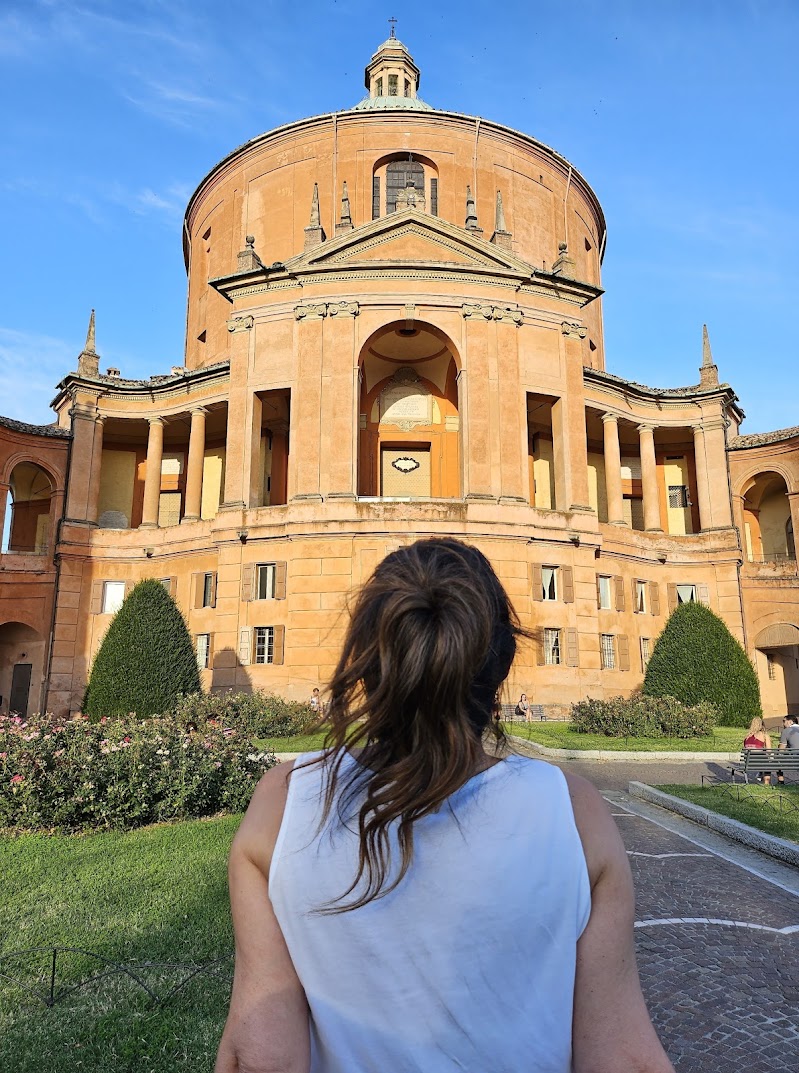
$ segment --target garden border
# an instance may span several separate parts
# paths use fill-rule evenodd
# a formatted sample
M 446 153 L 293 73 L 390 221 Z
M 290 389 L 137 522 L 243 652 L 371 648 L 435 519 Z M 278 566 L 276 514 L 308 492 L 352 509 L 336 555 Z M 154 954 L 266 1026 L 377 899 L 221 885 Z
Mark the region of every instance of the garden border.
M 631 781 L 628 785 L 628 791 L 631 797 L 649 802 L 726 836 L 740 843 L 793 866 L 799 866 L 799 844 L 774 836 L 736 820 L 672 795 L 641 782 Z
M 632 760 L 643 762 L 664 760 L 689 763 L 703 762 L 712 763 L 726 763 L 740 760 L 740 750 L 733 752 L 710 752 L 664 751 L 606 750 L 588 749 L 584 750 L 570 749 L 559 749 L 541 745 L 531 740 L 508 734 L 508 741 L 532 748 L 544 756 L 562 760 L 570 759 L 579 760 L 627 761 Z

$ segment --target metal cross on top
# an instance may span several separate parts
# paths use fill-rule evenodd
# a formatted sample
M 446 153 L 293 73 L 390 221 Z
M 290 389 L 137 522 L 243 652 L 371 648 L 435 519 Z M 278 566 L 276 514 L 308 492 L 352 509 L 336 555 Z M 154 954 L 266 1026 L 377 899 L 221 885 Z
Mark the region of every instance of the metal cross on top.
M 390 26 L 390 39 L 396 39 L 395 28 L 396 24 L 398 20 L 393 17 L 388 19 Z

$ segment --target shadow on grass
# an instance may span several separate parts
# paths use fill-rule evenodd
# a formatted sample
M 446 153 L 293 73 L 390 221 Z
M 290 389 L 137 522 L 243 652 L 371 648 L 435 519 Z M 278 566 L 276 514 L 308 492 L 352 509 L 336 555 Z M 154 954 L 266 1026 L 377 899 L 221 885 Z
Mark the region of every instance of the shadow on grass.
M 196 964 L 232 954 L 232 939 L 226 881 L 226 855 L 239 818 L 233 818 L 146 829 L 123 835 L 103 834 L 72 840 L 61 836 L 16 839 L 2 846 L 13 889 L 2 910 L 5 953 L 34 945 L 72 945 L 129 965 L 146 962 Z M 166 1073 L 170 1070 L 210 1071 L 227 1009 L 233 961 L 221 963 L 217 974 L 196 976 L 163 1007 L 153 1006 L 152 997 L 132 978 L 114 973 L 75 991 L 50 1009 L 20 988 L 0 981 L 0 1068 L 22 1073 L 71 1073 L 75 1070 L 122 1073 Z M 189 973 L 152 965 L 139 973 L 153 991 L 164 992 Z M 74 956 L 64 961 L 63 985 L 78 982 L 94 971 L 89 959 Z M 46 956 L 28 964 L 25 980 L 46 992 L 51 966 Z

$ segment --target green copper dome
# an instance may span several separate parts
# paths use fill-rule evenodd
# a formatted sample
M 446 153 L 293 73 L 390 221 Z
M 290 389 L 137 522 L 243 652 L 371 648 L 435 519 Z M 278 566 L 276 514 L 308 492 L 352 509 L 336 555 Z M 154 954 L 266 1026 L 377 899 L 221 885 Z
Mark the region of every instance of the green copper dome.
M 377 96 L 375 97 L 366 97 L 349 110 L 408 110 L 431 111 L 435 110 L 431 105 L 417 97 L 391 96 Z

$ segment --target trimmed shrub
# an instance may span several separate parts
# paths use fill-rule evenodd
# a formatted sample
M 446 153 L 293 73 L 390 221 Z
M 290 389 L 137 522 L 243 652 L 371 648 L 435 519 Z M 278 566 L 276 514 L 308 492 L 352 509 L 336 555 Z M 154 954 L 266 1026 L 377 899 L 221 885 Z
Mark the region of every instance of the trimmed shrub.
M 144 580 L 134 587 L 113 619 L 95 658 L 83 703 L 83 712 L 91 718 L 127 716 L 133 714 L 143 718 L 167 711 L 174 706 L 181 694 L 199 693 L 201 689 L 196 654 L 185 622 L 177 605 L 158 580 Z
M 690 602 L 676 607 L 654 647 L 647 669 L 643 686 L 643 693 L 652 697 L 673 696 L 689 706 L 704 701 L 714 704 L 720 712 L 719 722 L 726 726 L 747 727 L 752 718 L 762 714 L 759 685 L 755 671 L 744 650 L 732 635 L 724 622 L 702 603 Z
M 653 738 L 669 737 L 685 739 L 708 736 L 718 720 L 718 711 L 712 704 L 702 702 L 694 706 L 687 706 L 672 697 L 649 697 L 638 693 L 628 698 L 620 696 L 603 701 L 591 699 L 572 705 L 572 726 L 577 732 L 599 734 L 612 737 Z
M 181 727 L 201 730 L 210 723 L 234 729 L 240 734 L 249 738 L 285 737 L 303 733 L 320 723 L 319 715 L 311 710 L 307 704 L 288 701 L 277 695 L 257 690 L 250 693 L 228 691 L 216 694 L 196 694 L 180 697 L 170 714 Z
M 262 773 L 276 763 L 274 755 L 256 750 L 243 736 L 210 724 L 200 733 L 185 732 L 174 719 L 88 721 L 81 718 L 60 722 L 46 716 L 29 720 L 0 716 L 0 826 L 20 830 L 59 830 L 130 829 L 148 824 L 244 810 Z

